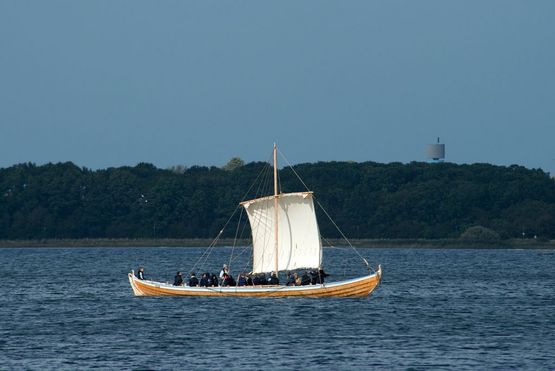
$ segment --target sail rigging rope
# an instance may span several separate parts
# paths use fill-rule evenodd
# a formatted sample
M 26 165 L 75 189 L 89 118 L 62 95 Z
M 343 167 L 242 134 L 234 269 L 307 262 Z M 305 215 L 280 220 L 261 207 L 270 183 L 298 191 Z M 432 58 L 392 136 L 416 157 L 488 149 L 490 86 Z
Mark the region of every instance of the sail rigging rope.
M 242 207 L 241 206 L 241 211 L 239 217 L 235 233 L 232 249 L 229 260 L 228 265 L 228 269 L 230 273 L 231 271 L 231 263 L 233 258 L 233 254 L 235 249 L 238 235 L 240 226 L 241 220 L 243 213 L 244 208 Z
M 201 256 L 193 265 L 190 272 L 194 272 L 194 269 L 198 266 L 202 266 L 199 263 L 203 260 L 202 265 L 203 267 L 206 263 L 212 251 L 216 244 L 219 240 L 225 229 L 229 223 L 235 215 L 238 209 L 239 208 L 243 208 L 239 203 L 232 214 L 228 219 L 221 230 L 220 230 L 218 234 L 213 240 Z M 241 199 L 242 201 L 246 199 L 247 196 L 260 177 L 264 172 L 268 173 L 269 161 L 260 171 L 255 179 L 249 188 L 245 193 Z M 259 187 L 256 192 L 258 193 Z
M 342 231 L 339 227 L 334 221 L 316 197 L 313 194 L 313 197 L 316 201 L 318 205 L 322 210 L 331 222 L 335 227 L 342 237 L 353 250 L 363 261 L 369 270 L 375 272 L 375 270 L 370 266 L 368 262 L 356 249 L 350 242 Z M 283 158 L 296 176 L 306 189 L 306 190 L 310 192 L 310 190 L 297 172 L 282 152 L 278 149 L 277 149 L 282 158 Z
M 252 261 L 254 250 L 252 244 L 253 243 L 251 243 L 244 247 L 244 249 L 238 254 L 237 254 L 234 260 L 238 259 L 245 251 L 250 250 L 251 252 L 249 257 L 246 261 L 246 263 L 244 267 L 243 268 L 242 272 L 245 272 L 250 262 L 252 265 Z M 239 236 L 239 240 L 243 238 L 246 227 L 248 224 L 247 220 L 244 224 Z M 239 223 L 241 222 L 241 218 L 240 217 Z M 230 268 L 230 272 L 231 274 L 231 270 Z
M 253 216 L 253 219 L 251 221 L 251 227 L 256 226 L 255 231 L 252 236 L 253 241 L 263 239 L 265 242 L 270 236 L 270 231 L 266 228 L 258 228 L 258 226 L 267 215 L 271 212 L 271 208 L 270 203 L 266 203 L 266 207 L 262 210 L 258 216 Z M 273 176 L 272 171 L 272 167 L 268 162 L 267 172 L 263 180 L 263 184 L 259 187 L 260 191 L 260 196 L 269 194 L 271 193 Z M 255 264 L 259 265 L 261 261 L 264 261 L 265 257 L 265 250 L 262 250 L 261 255 Z M 255 265 L 254 259 L 254 246 L 252 255 L 253 257 L 253 270 Z M 259 194 L 256 195 L 258 198 Z

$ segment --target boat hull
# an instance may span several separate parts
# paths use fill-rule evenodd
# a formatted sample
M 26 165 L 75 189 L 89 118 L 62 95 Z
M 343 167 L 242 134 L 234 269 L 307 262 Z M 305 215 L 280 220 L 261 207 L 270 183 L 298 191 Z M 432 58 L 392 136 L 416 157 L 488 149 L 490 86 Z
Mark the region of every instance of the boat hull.
M 305 297 L 366 297 L 377 287 L 381 280 L 382 273 L 380 265 L 374 274 L 348 280 L 305 286 L 253 286 L 231 287 L 202 287 L 174 286 L 170 284 L 160 282 L 144 280 L 139 280 L 132 272 L 128 274 L 129 281 L 135 296 L 204 296 L 227 297 L 292 297 L 296 296 Z

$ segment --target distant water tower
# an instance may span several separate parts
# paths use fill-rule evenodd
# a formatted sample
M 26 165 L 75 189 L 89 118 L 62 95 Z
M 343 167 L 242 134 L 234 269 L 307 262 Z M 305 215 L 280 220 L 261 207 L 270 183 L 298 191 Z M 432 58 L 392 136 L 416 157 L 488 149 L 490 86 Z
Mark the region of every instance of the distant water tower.
M 426 149 L 426 153 L 428 161 L 433 163 L 442 162 L 444 161 L 445 157 L 445 144 L 440 144 L 440 139 L 438 136 L 436 144 L 431 144 L 427 145 Z

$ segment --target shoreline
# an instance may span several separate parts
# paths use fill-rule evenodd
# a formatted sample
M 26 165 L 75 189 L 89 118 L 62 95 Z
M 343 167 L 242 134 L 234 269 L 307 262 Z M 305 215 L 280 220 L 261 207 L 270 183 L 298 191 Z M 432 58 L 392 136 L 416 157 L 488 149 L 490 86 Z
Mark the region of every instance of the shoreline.
M 378 248 L 421 248 L 466 249 L 472 248 L 477 249 L 555 249 L 555 240 L 514 239 L 489 241 L 452 239 L 351 239 L 351 244 L 355 247 Z M 111 247 L 208 247 L 214 240 L 199 238 L 197 239 L 52 239 L 30 240 L 0 240 L 0 248 L 71 247 L 96 247 L 100 248 Z M 327 239 L 326 241 L 337 247 L 348 246 L 343 239 Z M 219 246 L 234 246 L 234 239 L 221 239 L 214 245 Z M 245 246 L 250 244 L 250 239 L 242 239 L 235 242 L 235 246 Z M 329 247 L 329 244 L 324 244 L 324 247 Z

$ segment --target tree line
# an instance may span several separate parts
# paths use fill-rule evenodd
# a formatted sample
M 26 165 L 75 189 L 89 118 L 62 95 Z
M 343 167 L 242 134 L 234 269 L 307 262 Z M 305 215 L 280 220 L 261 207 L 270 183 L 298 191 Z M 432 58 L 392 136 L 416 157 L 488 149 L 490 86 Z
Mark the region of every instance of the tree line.
M 145 162 L 137 165 L 95 170 L 79 167 L 70 162 L 38 166 L 29 162 L 0 169 L 0 239 L 91 238 L 206 238 L 215 237 L 233 214 L 239 201 L 269 193 L 271 184 L 264 177 L 270 177 L 269 164 L 261 162 L 245 163 L 233 158 L 224 168 L 195 166 L 188 168 L 180 166 L 169 169 L 161 169 Z M 487 164 L 460 165 L 451 163 L 430 163 L 320 162 L 298 165 L 280 170 L 280 187 L 282 192 L 303 191 L 304 187 L 293 172 L 299 173 L 304 182 L 315 194 L 316 198 L 349 238 L 458 238 L 472 227 L 481 226 L 504 238 L 533 238 L 550 239 L 555 237 L 555 182 L 545 171 L 514 165 L 506 167 Z M 316 208 L 321 234 L 328 238 L 340 238 L 339 233 L 321 210 Z M 233 226 L 224 230 L 223 237 L 234 237 L 237 229 Z M 258 179 L 264 186 L 250 187 Z

